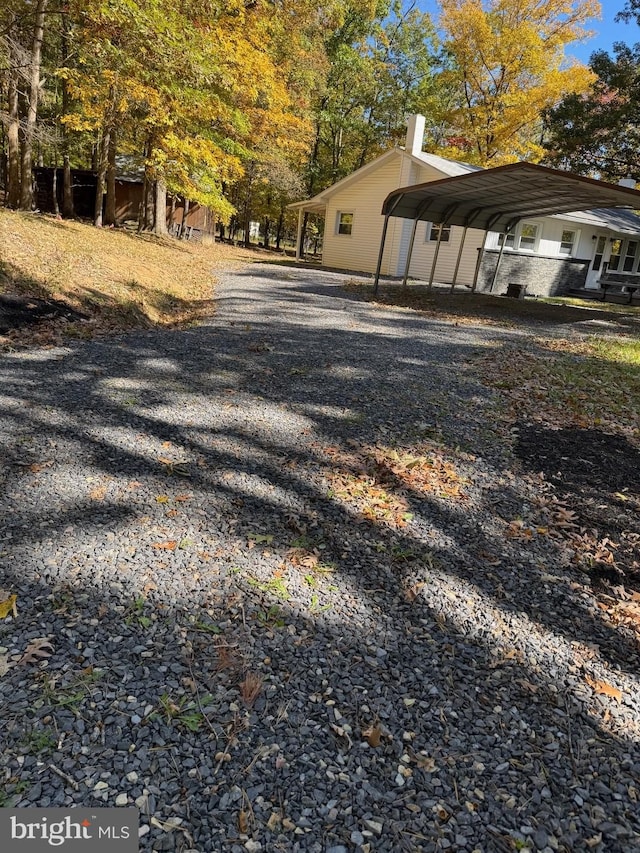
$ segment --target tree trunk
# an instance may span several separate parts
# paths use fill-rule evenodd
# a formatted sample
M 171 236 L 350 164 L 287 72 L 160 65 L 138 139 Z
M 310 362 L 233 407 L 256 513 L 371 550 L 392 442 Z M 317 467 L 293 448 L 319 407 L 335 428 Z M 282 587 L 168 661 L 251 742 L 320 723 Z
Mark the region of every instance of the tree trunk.
M 115 196 L 116 188 L 116 130 L 112 126 L 109 136 L 109 142 L 107 152 L 106 185 L 105 224 L 109 226 L 114 226 L 117 224 L 116 219 L 116 200 Z
M 177 203 L 177 194 L 173 193 L 171 197 L 170 213 L 169 218 L 169 232 L 173 234 L 175 220 L 175 216 Z
M 54 162 L 54 167 L 52 171 L 52 185 L 53 205 L 53 209 L 54 213 L 59 220 L 60 217 L 60 210 L 58 200 L 58 179 L 57 152 L 56 154 Z
M 73 192 L 69 152 L 69 132 L 65 123 L 62 123 L 63 180 L 62 209 L 62 216 L 66 218 L 73 218 L 74 214 Z M 62 65 L 66 68 L 69 58 L 69 21 L 67 12 L 63 10 L 61 21 L 62 26 L 61 41 L 61 55 Z M 62 80 L 62 111 L 65 116 L 69 111 L 70 98 L 68 82 L 65 76 Z
M 9 208 L 18 209 L 20 198 L 20 160 L 19 137 L 19 113 L 18 76 L 17 68 L 12 67 L 9 72 L 8 89 L 8 116 L 7 125 L 8 169 L 8 196 L 7 203 Z M 12 61 L 16 56 L 12 54 Z
M 145 179 L 145 197 L 144 201 L 145 209 L 144 214 L 145 230 L 152 231 L 154 226 L 154 213 L 155 211 L 154 202 L 155 183 L 150 174 Z
M 74 215 L 74 210 L 72 180 L 69 155 L 65 153 L 63 157 L 63 194 L 62 215 L 66 218 L 72 218 Z
M 275 247 L 277 251 L 280 251 L 284 221 L 284 213 L 285 212 L 281 211 L 277 222 L 276 239 Z
M 154 220 L 154 199 L 155 179 L 152 172 L 151 166 L 147 163 L 145 167 L 143 188 L 138 227 L 138 232 L 153 230 Z M 150 141 L 146 142 L 144 152 L 145 158 L 149 159 L 152 147 Z
M 185 239 L 186 226 L 186 222 L 188 215 L 190 207 L 190 200 L 184 197 L 184 201 L 182 217 L 178 236 L 180 240 Z
M 21 210 L 31 210 L 33 201 L 32 163 L 33 151 L 33 143 L 37 118 L 38 101 L 41 79 L 40 81 L 41 58 L 47 0 L 37 0 L 29 74 L 29 95 L 27 116 L 24 129 L 21 170 L 22 179 L 21 183 L 20 206 Z
M 154 233 L 158 236 L 167 236 L 167 193 L 166 184 L 163 179 L 158 178 L 155 183 L 155 189 L 154 210 L 155 222 Z
M 264 224 L 264 248 L 267 249 L 270 247 L 269 241 L 269 237 L 270 219 L 267 217 L 265 217 Z
M 96 191 L 94 209 L 94 227 L 102 227 L 103 223 L 103 214 L 104 198 L 106 186 L 106 176 L 108 160 L 108 153 L 110 142 L 110 132 L 107 127 L 103 131 L 99 151 Z

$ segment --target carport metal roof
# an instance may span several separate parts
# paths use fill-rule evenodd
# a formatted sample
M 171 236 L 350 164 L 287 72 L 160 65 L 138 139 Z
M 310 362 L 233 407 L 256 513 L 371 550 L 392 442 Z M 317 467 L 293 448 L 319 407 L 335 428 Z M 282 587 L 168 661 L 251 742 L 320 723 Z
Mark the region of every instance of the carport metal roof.
M 391 216 L 409 219 L 414 222 L 407 258 L 404 283 L 407 279 L 417 222 L 421 220 L 464 227 L 468 228 L 509 233 L 522 219 L 596 208 L 627 208 L 640 209 L 640 191 L 619 185 L 588 178 L 530 163 L 520 162 L 398 189 L 389 194 L 383 204 L 382 212 L 385 217 L 374 288 L 378 285 L 388 221 Z M 439 239 L 436 245 L 429 285 L 432 284 L 439 248 Z M 463 238 L 454 275 L 454 285 L 464 242 Z

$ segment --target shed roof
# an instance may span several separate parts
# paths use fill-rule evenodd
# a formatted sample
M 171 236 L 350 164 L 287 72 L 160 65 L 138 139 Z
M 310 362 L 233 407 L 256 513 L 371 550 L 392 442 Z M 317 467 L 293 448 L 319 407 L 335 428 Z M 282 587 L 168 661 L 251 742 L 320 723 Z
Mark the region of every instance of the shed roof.
M 598 208 L 640 208 L 640 191 L 529 163 L 521 162 L 446 178 L 395 190 L 388 195 L 384 202 L 382 213 L 396 217 L 439 222 L 501 232 L 510 231 L 520 219 Z

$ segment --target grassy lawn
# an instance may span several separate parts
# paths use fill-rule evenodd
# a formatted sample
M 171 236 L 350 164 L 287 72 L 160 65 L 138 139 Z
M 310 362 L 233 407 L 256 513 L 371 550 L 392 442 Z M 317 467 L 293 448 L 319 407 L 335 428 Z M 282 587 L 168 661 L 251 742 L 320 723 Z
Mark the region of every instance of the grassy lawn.
M 556 429 L 570 427 L 585 429 L 594 428 L 624 436 L 634 444 L 640 447 L 640 341 L 612 339 L 601 337 L 588 337 L 581 341 L 559 338 L 535 338 L 529 343 L 480 356 L 481 371 L 485 381 L 500 392 L 505 400 L 509 421 L 524 420 L 541 423 Z
M 631 306 L 625 303 L 620 303 L 608 301 L 603 301 L 591 299 L 583 299 L 572 297 L 539 297 L 538 301 L 551 305 L 570 306 L 595 310 L 605 311 L 609 313 L 631 314 L 633 316 L 640 316 L 640 306 L 636 305 Z
M 182 325 L 212 313 L 216 269 L 256 259 L 256 253 L 221 244 L 205 245 L 172 239 L 161 240 L 151 235 L 138 235 L 124 230 L 98 229 L 80 222 L 57 220 L 51 216 L 21 213 L 0 209 L 0 293 L 14 293 L 47 299 L 59 299 L 91 318 L 87 323 L 65 323 L 64 334 L 84 337 L 115 330 L 160 325 Z M 38 328 L 9 333 L 12 341 L 19 341 L 35 333 L 39 343 L 62 332 L 46 324 Z
M 523 337 L 479 353 L 475 361 L 485 382 L 499 391 L 504 402 L 504 416 L 507 423 L 523 420 L 544 424 L 554 429 L 567 427 L 594 428 L 622 435 L 640 447 L 640 307 L 562 298 L 520 300 L 457 289 L 453 294 L 435 288 L 430 294 L 426 285 L 410 284 L 405 290 L 398 284 L 383 284 L 375 297 L 371 283 L 348 279 L 345 289 L 381 306 L 393 305 L 460 325 L 482 325 L 522 330 L 527 333 Z
M 482 293 L 471 293 L 468 289 L 460 287 L 452 293 L 436 287 L 430 293 L 426 284 L 410 284 L 404 290 L 400 284 L 381 284 L 378 294 L 374 296 L 372 283 L 354 279 L 346 280 L 344 287 L 347 291 L 360 294 L 364 299 L 380 304 L 409 308 L 430 314 L 465 322 L 517 326 L 522 323 L 563 324 L 610 319 L 620 322 L 625 318 L 640 322 L 640 306 L 630 306 L 607 302 L 566 298 L 529 298 L 521 300 Z

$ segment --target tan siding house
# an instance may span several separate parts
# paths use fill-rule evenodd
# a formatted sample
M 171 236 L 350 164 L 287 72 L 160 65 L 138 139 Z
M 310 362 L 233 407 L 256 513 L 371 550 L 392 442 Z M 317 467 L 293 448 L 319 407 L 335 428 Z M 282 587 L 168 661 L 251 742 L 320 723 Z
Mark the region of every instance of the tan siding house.
M 394 189 L 473 171 L 477 168 L 421 152 L 425 121 L 423 116 L 412 116 L 409 121 L 405 148 L 394 148 L 309 200 L 290 205 L 291 209 L 298 210 L 301 224 L 304 211 L 324 214 L 324 233 L 322 259 L 324 265 L 341 269 L 373 273 L 376 268 L 383 226 L 382 205 L 387 195 Z M 403 276 L 412 224 L 399 218 L 390 218 L 381 271 L 384 276 Z M 437 231 L 431 240 L 431 223 L 420 223 L 413 249 L 410 275 L 416 278 L 428 277 L 434 255 Z M 438 279 L 453 275 L 463 228 L 453 227 L 447 233 L 447 240 L 442 239 L 438 260 Z M 457 280 L 461 284 L 472 284 L 478 248 L 482 245 L 483 232 L 469 230 L 467 234 L 464 257 L 461 262 Z
M 464 229 L 456 226 L 443 228 L 435 268 L 433 263 L 438 237 L 438 223 L 418 222 L 408 275 L 415 279 L 430 280 L 433 269 L 435 282 L 456 283 L 495 293 L 504 293 L 509 282 L 522 283 L 530 295 L 551 295 L 566 292 L 572 288 L 598 288 L 602 273 L 617 271 L 640 289 L 640 218 L 634 212 L 617 209 L 561 214 L 520 222 L 511 234 L 505 236 L 469 228 L 466 234 L 463 251 L 459 252 Z M 416 114 L 408 120 L 405 148 L 396 147 L 310 199 L 288 206 L 298 212 L 298 258 L 304 213 L 309 212 L 323 216 L 325 222 L 322 259 L 324 266 L 373 274 L 376 269 L 384 221 L 382 206 L 388 194 L 399 188 L 467 174 L 480 168 L 421 151 L 425 124 L 425 118 Z M 413 223 L 408 220 L 390 216 L 381 270 L 383 276 L 404 277 Z M 494 273 L 504 238 L 505 250 L 499 277 Z

